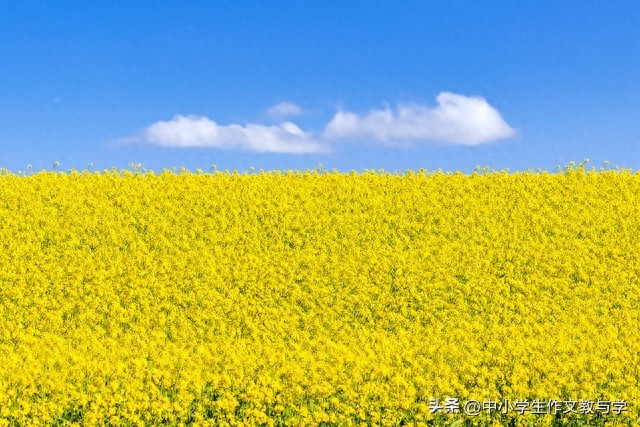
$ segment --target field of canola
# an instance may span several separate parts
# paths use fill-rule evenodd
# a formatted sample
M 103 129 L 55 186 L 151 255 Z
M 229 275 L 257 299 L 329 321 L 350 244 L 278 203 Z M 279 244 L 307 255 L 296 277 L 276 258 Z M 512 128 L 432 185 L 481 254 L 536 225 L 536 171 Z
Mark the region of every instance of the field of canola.
M 132 425 L 345 425 L 640 425 L 640 174 L 629 170 L 589 170 L 582 165 L 553 173 L 480 171 L 470 175 L 426 171 L 339 173 L 325 170 L 234 172 L 45 171 L 30 174 L 0 173 L 0 425 Z M 430 412 L 430 399 L 448 397 L 479 400 L 554 399 L 626 400 L 629 408 L 618 415 L 571 414 L 559 416 L 514 413 L 471 416 Z

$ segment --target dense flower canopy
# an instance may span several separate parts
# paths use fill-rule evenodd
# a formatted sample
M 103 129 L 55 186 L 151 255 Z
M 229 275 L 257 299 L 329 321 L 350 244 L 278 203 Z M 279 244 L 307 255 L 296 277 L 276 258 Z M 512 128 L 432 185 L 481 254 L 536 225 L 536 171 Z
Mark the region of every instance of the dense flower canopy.
M 71 421 L 89 425 L 151 425 L 155 423 L 206 425 L 316 425 L 323 422 L 341 425 L 450 423 L 462 414 L 433 414 L 429 407 L 430 398 L 491 399 L 604 399 L 629 401 L 628 411 L 611 417 L 633 424 L 639 418 L 640 386 L 640 175 L 627 170 L 587 171 L 582 164 L 557 173 L 479 171 L 470 175 L 426 171 L 339 173 L 325 170 L 193 173 L 118 171 L 20 174 L 0 173 L 0 418 L 8 425 L 37 425 Z M 477 417 L 489 422 L 552 423 L 551 416 L 509 414 Z

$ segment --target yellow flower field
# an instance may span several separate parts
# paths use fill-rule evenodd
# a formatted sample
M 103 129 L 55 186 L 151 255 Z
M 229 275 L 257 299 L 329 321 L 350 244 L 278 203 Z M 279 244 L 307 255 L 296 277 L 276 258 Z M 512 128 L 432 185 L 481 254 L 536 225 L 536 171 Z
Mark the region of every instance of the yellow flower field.
M 0 179 L 0 425 L 227 425 L 242 426 L 265 425 L 639 425 L 640 417 L 640 174 L 629 170 L 588 170 L 584 164 L 555 173 L 479 171 L 471 175 L 425 171 L 340 173 L 325 170 L 238 172 L 44 171 L 28 175 L 2 171 Z M 587 414 L 479 413 L 433 411 L 434 399 L 479 400 L 625 401 L 628 406 L 619 414 Z

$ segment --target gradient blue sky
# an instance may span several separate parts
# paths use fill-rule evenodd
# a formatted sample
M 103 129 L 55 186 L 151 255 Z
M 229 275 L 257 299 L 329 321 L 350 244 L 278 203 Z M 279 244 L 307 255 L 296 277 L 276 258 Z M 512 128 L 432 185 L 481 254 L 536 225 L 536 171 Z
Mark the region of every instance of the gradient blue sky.
M 406 170 L 420 168 L 470 171 L 477 165 L 516 170 L 541 167 L 547 170 L 589 157 L 596 167 L 606 160 L 623 167 L 640 168 L 640 1 L 484 1 L 480 0 L 396 1 L 140 1 L 54 1 L 11 0 L 3 2 L 0 18 L 0 166 L 12 171 L 47 168 L 59 160 L 61 169 L 85 169 L 90 161 L 97 168 L 126 168 L 131 161 L 157 171 L 171 166 L 208 169 L 214 162 L 219 169 L 307 169 L 322 163 L 325 168 Z M 260 153 L 245 149 L 159 146 L 139 136 L 154 123 L 171 120 L 177 115 L 206 117 L 219 125 L 241 124 L 280 125 L 265 112 L 283 100 L 300 106 L 304 114 L 287 118 L 309 134 L 319 134 L 338 111 L 350 111 L 361 117 L 373 110 L 420 104 L 434 110 L 440 92 L 483 98 L 516 133 L 511 137 L 472 145 L 418 138 L 410 147 L 363 136 L 329 141 L 328 153 Z M 121 144 L 121 140 L 138 135 L 137 141 Z

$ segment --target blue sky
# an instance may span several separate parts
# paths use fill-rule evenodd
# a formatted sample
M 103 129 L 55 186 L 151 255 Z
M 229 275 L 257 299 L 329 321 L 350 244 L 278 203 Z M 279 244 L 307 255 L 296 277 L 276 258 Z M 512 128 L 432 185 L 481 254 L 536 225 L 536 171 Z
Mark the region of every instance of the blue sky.
M 640 1 L 484 1 L 480 0 L 388 1 L 154 1 L 101 2 L 23 0 L 3 2 L 0 22 L 0 166 L 13 171 L 48 168 L 57 160 L 61 169 L 85 169 L 90 161 L 96 168 L 127 167 L 132 162 L 156 170 L 172 167 L 234 169 L 277 169 L 336 168 L 343 171 L 369 169 L 403 170 L 420 168 L 471 171 L 477 165 L 501 169 L 553 168 L 587 158 L 597 167 L 607 160 L 622 167 L 640 168 Z

